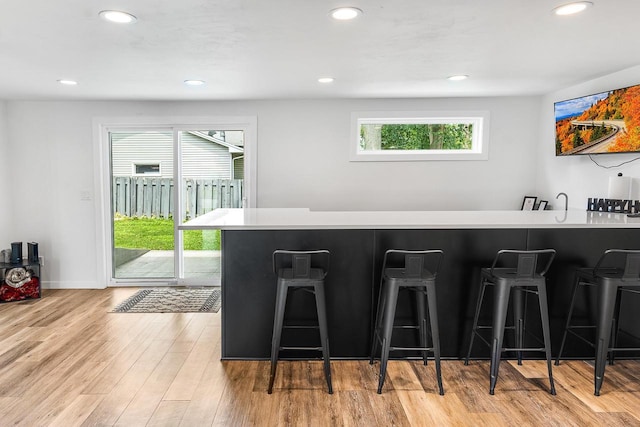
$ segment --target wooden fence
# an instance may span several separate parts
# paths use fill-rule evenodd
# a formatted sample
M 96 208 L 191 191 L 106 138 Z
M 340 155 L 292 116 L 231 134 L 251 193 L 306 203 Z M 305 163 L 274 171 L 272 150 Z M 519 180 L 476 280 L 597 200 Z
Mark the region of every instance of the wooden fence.
M 172 178 L 131 177 L 123 176 L 113 177 L 112 204 L 115 213 L 131 217 L 138 216 L 165 218 L 173 218 L 174 210 L 174 186 Z M 183 179 L 184 211 L 182 221 L 201 215 L 217 208 L 242 208 L 243 180 L 231 179 Z

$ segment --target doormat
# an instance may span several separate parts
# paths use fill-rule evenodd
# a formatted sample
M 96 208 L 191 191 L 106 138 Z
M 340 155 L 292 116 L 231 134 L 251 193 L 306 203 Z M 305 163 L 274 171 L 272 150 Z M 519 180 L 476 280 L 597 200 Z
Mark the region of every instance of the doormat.
M 211 312 L 215 313 L 219 311 L 221 306 L 221 295 L 220 288 L 154 288 L 140 290 L 115 307 L 111 312 L 122 313 L 177 313 L 200 312 Z

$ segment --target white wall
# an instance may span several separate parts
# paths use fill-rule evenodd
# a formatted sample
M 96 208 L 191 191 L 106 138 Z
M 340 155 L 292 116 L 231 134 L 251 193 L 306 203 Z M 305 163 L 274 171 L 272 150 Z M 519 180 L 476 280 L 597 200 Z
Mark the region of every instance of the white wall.
M 6 101 L 0 101 L 0 152 L 4 161 L 4 165 L 0 165 L 0 195 L 2 195 L 0 205 L 0 231 L 0 250 L 10 248 L 10 244 L 12 237 L 10 232 L 12 220 L 11 209 L 8 205 L 10 202 L 11 192 L 11 188 L 9 179 L 10 175 L 7 165 L 10 158 L 10 153 L 7 132 Z
M 159 116 L 258 116 L 258 152 L 257 203 L 259 207 L 307 207 L 325 210 L 419 210 L 519 209 L 523 195 L 535 193 L 536 163 L 540 98 L 536 97 L 499 98 L 475 98 L 380 100 L 338 100 L 211 102 L 50 102 L 10 101 L 6 103 L 9 151 L 24 162 L 11 163 L 12 171 L 19 174 L 20 182 L 12 194 L 19 198 L 10 238 L 40 242 L 40 253 L 45 256 L 44 285 L 51 287 L 103 287 L 97 282 L 96 217 L 93 191 L 94 169 L 92 121 L 94 117 Z M 491 117 L 489 161 L 396 162 L 348 162 L 348 147 L 351 131 L 350 112 L 373 110 L 490 110 Z M 93 195 L 93 201 L 80 200 L 86 191 Z M 0 211 L 7 215 L 6 204 Z
M 385 100 L 289 101 L 272 102 L 258 113 L 258 187 L 258 200 L 261 207 L 295 206 L 323 210 L 422 210 L 519 209 L 523 194 L 535 189 L 536 128 L 529 120 L 538 114 L 539 98 L 486 98 L 454 99 Z M 489 161 L 376 162 L 349 162 L 350 115 L 352 111 L 391 110 L 489 110 L 491 115 Z M 280 168 L 283 163 L 289 164 L 286 169 Z
M 564 192 L 568 194 L 570 207 L 586 210 L 588 198 L 602 198 L 607 197 L 609 177 L 616 176 L 619 172 L 633 179 L 631 199 L 640 199 L 640 160 L 617 167 L 621 163 L 640 157 L 639 153 L 633 154 L 620 154 L 592 155 L 593 160 L 600 164 L 612 168 L 606 169 L 598 166 L 587 156 L 555 157 L 555 125 L 553 111 L 554 102 L 633 85 L 640 84 L 640 66 L 631 68 L 596 79 L 543 96 L 540 108 L 540 132 L 538 160 L 539 168 L 536 185 L 540 193 L 554 204 L 557 192 Z M 556 202 L 554 208 L 558 208 L 564 202 Z

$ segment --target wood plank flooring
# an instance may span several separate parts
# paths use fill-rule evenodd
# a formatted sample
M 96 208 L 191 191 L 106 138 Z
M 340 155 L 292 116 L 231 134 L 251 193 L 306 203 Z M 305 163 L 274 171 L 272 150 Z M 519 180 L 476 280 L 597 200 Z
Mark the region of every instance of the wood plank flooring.
M 334 395 L 327 394 L 321 362 L 280 362 L 273 395 L 266 394 L 269 367 L 266 361 L 220 361 L 220 314 L 199 313 L 177 314 L 110 314 L 111 308 L 137 290 L 128 287 L 103 290 L 45 290 L 41 300 L 0 305 L 0 426 L 396 426 L 640 426 L 640 361 L 620 361 L 607 369 L 601 397 L 593 397 L 592 366 L 589 362 L 571 361 L 554 368 L 558 396 L 549 395 L 545 363 L 525 360 L 523 367 L 507 361 L 502 364 L 496 394 L 488 395 L 488 361 L 475 361 L 465 367 L 461 361 L 443 361 L 444 397 L 437 394 L 434 365 L 423 366 L 420 362 L 392 361 L 382 396 L 376 394 L 378 364 L 369 365 L 368 361 L 332 361 Z

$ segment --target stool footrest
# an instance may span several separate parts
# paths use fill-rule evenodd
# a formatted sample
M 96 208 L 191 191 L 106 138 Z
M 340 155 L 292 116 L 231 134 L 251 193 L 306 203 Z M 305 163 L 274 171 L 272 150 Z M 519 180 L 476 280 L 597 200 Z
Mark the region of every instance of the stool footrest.
M 500 351 L 546 351 L 545 347 L 539 348 L 532 347 L 522 348 L 509 348 L 503 347 Z M 484 342 L 487 346 L 492 347 L 490 341 L 488 340 L 477 331 L 477 329 L 486 329 L 492 327 L 485 327 L 483 328 L 479 327 L 471 332 Z M 542 343 L 537 337 L 533 336 L 533 338 Z M 580 338 L 585 339 L 579 336 L 577 336 Z M 507 329 L 509 328 L 504 328 Z
M 491 325 L 477 325 L 475 329 L 491 329 L 494 327 Z M 505 326 L 504 328 L 505 330 L 509 330 L 516 329 L 516 326 L 511 325 L 509 326 Z
M 282 329 L 319 329 L 319 325 L 283 325 Z
M 566 328 L 566 332 L 574 336 L 595 349 L 595 344 L 591 341 L 573 331 L 572 329 L 595 329 L 597 326 L 571 326 Z M 640 351 L 640 347 L 636 348 L 628 347 L 608 347 L 606 351 L 618 351 L 616 352 L 625 351 Z
M 575 328 L 567 328 L 566 331 L 566 333 L 568 333 L 574 336 L 582 341 L 587 344 L 594 348 L 595 348 L 595 344 L 582 336 L 578 334 L 572 330 L 570 329 L 577 329 Z
M 389 350 L 390 351 L 433 351 L 435 347 L 390 347 Z
M 299 346 L 283 346 L 278 348 L 280 349 L 278 350 L 309 350 L 322 351 L 322 347 L 317 347 Z
M 503 346 L 502 351 L 535 351 L 546 352 L 546 348 L 542 347 L 543 348 L 508 348 L 504 347 Z

